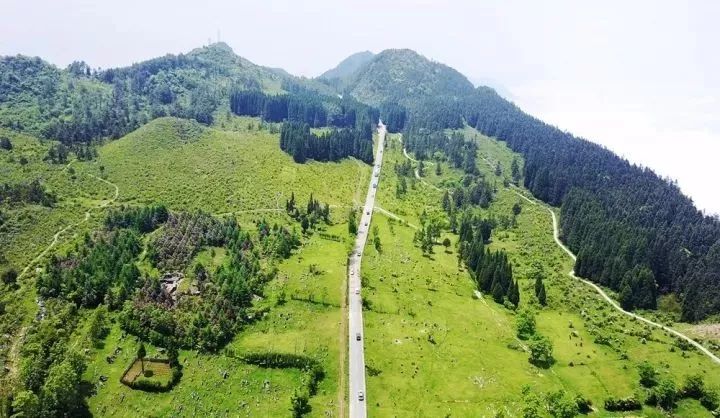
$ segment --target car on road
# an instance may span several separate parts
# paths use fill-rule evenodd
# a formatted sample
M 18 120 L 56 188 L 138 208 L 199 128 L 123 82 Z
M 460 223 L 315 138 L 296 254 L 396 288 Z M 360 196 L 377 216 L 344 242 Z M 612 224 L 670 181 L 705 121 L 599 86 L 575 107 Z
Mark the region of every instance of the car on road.
M 365 221 L 364 226 L 368 226 L 368 223 L 366 222 Z
M 373 186 L 373 188 L 377 188 L 377 183 L 374 183 Z
M 363 391 L 359 391 L 358 394 L 358 400 L 360 401 L 364 401 L 364 395 Z
M 366 211 L 366 215 L 369 215 L 371 213 L 368 211 Z
M 360 333 L 356 333 L 356 340 L 359 341 L 361 340 L 361 335 Z
M 354 270 L 351 270 L 350 273 L 352 275 L 354 275 Z
M 355 290 L 355 294 L 358 295 L 360 294 L 360 288 L 356 288 Z

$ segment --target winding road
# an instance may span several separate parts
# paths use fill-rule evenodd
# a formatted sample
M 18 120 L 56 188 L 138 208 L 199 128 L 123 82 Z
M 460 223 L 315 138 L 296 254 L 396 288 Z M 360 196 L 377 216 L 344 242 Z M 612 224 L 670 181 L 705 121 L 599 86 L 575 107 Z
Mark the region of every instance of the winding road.
M 378 127 L 378 141 L 375 162 L 372 173 L 354 247 L 348 263 L 348 299 L 349 303 L 348 316 L 349 320 L 348 325 L 349 381 L 349 418 L 365 418 L 367 414 L 367 397 L 365 377 L 364 342 L 360 270 L 363 251 L 368 237 L 382 162 L 386 132 L 386 128 L 380 120 Z
M 670 327 L 653 321 L 631 312 L 625 310 L 615 301 L 604 292 L 604 290 L 594 283 L 590 281 L 577 276 L 572 269 L 568 274 L 573 278 L 582 282 L 591 287 L 616 310 L 628 316 L 666 331 L 688 342 L 710 358 L 715 363 L 720 364 L 720 359 L 708 349 L 696 341 L 684 334 Z M 561 241 L 559 235 L 559 227 L 556 214 L 552 209 L 543 204 L 539 204 L 549 211 L 552 217 L 553 225 L 553 236 L 556 243 L 563 250 L 575 261 L 576 257 Z M 513 188 L 512 191 L 527 201 L 534 205 L 538 205 L 538 202 L 530 199 Z

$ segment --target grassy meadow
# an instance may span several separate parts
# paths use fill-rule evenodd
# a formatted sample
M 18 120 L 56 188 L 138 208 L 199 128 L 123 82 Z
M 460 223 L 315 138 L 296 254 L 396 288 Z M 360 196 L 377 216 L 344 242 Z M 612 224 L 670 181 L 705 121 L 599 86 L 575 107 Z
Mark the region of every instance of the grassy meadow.
M 382 253 L 367 251 L 363 261 L 364 296 L 372 308 L 365 312 L 369 415 L 383 417 L 491 416 L 521 416 L 523 386 L 541 394 L 563 389 L 572 395 L 581 395 L 591 400 L 597 416 L 619 416 L 602 410 L 604 400 L 609 396 L 624 397 L 640 392 L 637 364 L 646 359 L 680 385 L 685 375 L 701 372 L 709 385 L 720 385 L 717 367 L 703 355 L 677 348 L 676 339 L 615 312 L 588 287 L 566 275 L 572 268 L 572 260 L 553 242 L 551 216 L 544 207 L 532 205 L 504 187 L 502 177 L 509 174 L 513 154 L 504 145 L 468 129 L 466 134 L 476 135 L 480 146 L 478 167 L 488 178 L 497 180 L 498 194 L 489 209 L 479 211 L 486 217 L 512 216 L 511 208 L 517 202 L 523 207 L 515 226 L 493 230 L 490 249 L 506 249 L 520 285 L 522 306 L 533 306 L 537 313 L 537 331 L 552 340 L 556 363 L 546 370 L 529 364 L 526 343 L 515 338 L 515 312 L 496 303 L 488 296 L 477 297 L 468 273 L 459 267 L 454 250 L 457 236 L 447 235 L 453 242 L 450 254 L 440 245 L 435 246 L 434 254 L 426 257 L 413 243 L 414 229 L 394 221 L 377 212 L 373 222 L 378 227 L 383 249 Z M 397 179 L 393 171 L 385 170 L 381 181 L 377 204 L 413 223 L 418 222 L 418 212 L 440 211 L 440 192 L 434 192 L 419 182 L 400 200 L 395 195 Z M 543 308 L 537 303 L 529 273 L 539 267 L 544 273 L 549 305 Z M 675 411 L 676 416 L 698 417 L 711 416 L 696 400 L 682 400 Z M 439 185 L 459 177 L 459 173 L 444 166 L 444 175 L 436 176 L 429 166 L 426 181 Z M 398 141 L 392 140 L 384 159 L 387 168 L 404 159 Z M 643 416 L 665 416 L 657 410 L 645 407 Z M 493 174 L 498 160 L 504 169 L 499 179 Z M 600 334 L 610 343 L 598 343 Z

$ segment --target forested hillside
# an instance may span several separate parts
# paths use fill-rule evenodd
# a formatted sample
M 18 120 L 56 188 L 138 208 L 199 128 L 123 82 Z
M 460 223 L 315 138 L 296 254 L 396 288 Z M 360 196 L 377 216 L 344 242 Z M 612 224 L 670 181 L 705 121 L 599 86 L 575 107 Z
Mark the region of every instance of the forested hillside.
M 633 165 L 603 147 L 560 130 L 528 115 L 488 87 L 474 88 L 466 78 L 451 68 L 431 61 L 409 50 L 388 50 L 379 54 L 355 75 L 348 90 L 361 101 L 377 105 L 386 100 L 402 105 L 408 112 L 405 128 L 408 132 L 435 131 L 469 125 L 489 136 L 497 137 L 525 157 L 523 183 L 537 197 L 552 205 L 561 206 L 562 237 L 578 256 L 576 271 L 579 276 L 590 278 L 619 292 L 622 304 L 627 308 L 656 308 L 656 295 L 672 292 L 681 298 L 683 307 L 682 316 L 685 320 L 695 321 L 720 312 L 720 274 L 712 266 L 720 265 L 720 221 L 700 212 L 672 181 L 660 177 L 650 169 Z
M 38 58 L 19 56 L 0 58 L 0 125 L 66 143 L 83 142 L 105 138 L 119 138 L 156 117 L 171 116 L 193 119 L 206 124 L 212 123 L 214 113 L 222 104 L 226 106 L 231 90 L 255 90 L 277 93 L 303 88 L 330 94 L 330 88 L 321 83 L 290 76 L 252 63 L 238 56 L 223 42 L 193 50 L 186 54 L 168 55 L 121 68 L 102 70 L 94 69 L 84 62 L 75 62 L 65 69 L 60 69 Z

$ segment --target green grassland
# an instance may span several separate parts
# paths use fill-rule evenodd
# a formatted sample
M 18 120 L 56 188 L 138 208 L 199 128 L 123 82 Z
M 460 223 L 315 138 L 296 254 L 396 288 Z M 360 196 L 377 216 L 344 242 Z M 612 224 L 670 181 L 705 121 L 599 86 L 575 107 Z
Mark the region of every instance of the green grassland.
M 287 225 L 292 222 L 284 212 L 284 202 L 293 191 L 300 206 L 312 194 L 321 201 L 331 204 L 331 218 L 337 222 L 321 232 L 342 238 L 338 241 L 322 238 L 318 232 L 307 238 L 292 257 L 279 264 L 277 278 L 268 284 L 257 306 L 270 308 L 263 318 L 244 329 L 226 348 L 233 353 L 265 351 L 304 354 L 320 361 L 326 374 L 313 398 L 311 416 L 340 416 L 339 404 L 346 397 L 340 381 L 345 378 L 344 357 L 346 346 L 344 312 L 346 257 L 350 243 L 345 223 L 347 210 L 366 188 L 370 167 L 358 162 L 296 164 L 278 148 L 278 135 L 258 128 L 261 124 L 258 119 L 233 117 L 225 123 L 225 130 L 200 128 L 188 122 L 172 119 L 159 120 L 132 134 L 101 149 L 99 163 L 104 165 L 108 178 L 117 183 L 121 191 L 120 202 L 131 204 L 163 201 L 175 209 L 203 209 L 217 214 L 233 212 L 241 223 L 250 228 L 258 218 Z M 205 414 L 256 416 L 289 416 L 289 399 L 301 379 L 301 371 L 265 369 L 245 364 L 223 352 L 213 355 L 203 355 L 193 352 L 182 352 L 183 379 L 170 393 L 148 394 L 130 389 L 119 383 L 120 375 L 132 358 L 134 338 L 121 339 L 118 326 L 114 325 L 105 348 L 91 353 L 92 365 L 86 374 L 87 381 L 96 383 L 102 374 L 109 379 L 89 400 L 90 410 L 120 417 L 127 412 L 119 398 L 139 412 L 152 416 Z M 225 262 L 222 249 L 200 251 L 196 258 L 207 266 L 215 266 Z M 109 366 L 104 359 L 118 346 L 123 348 L 118 364 Z M 226 369 L 229 373 L 225 380 L 221 375 Z M 201 176 L 194 170 L 203 166 Z
M 172 209 L 200 209 L 217 214 L 230 212 L 284 210 L 284 204 L 293 191 L 299 202 L 304 202 L 312 192 L 321 202 L 339 206 L 351 206 L 358 185 L 369 171 L 367 166 L 354 160 L 346 160 L 336 163 L 320 163 L 294 164 L 291 157 L 279 150 L 278 135 L 265 130 L 226 131 L 203 127 L 190 121 L 161 117 L 123 138 L 108 144 L 100 150 L 99 164 L 103 164 L 108 179 L 121 187 L 120 202 L 130 204 L 165 203 Z M 254 124 L 255 129 L 260 125 L 257 119 Z
M 101 146 L 96 161 L 54 165 L 41 161 L 49 145 L 32 138 L 13 135 L 13 156 L 0 155 L 10 160 L 26 154 L 29 163 L 23 167 L 11 161 L 0 166 L 9 179 L 23 180 L 37 175 L 60 199 L 55 208 L 31 207 L 22 210 L 44 211 L 44 223 L 27 221 L 27 227 L 1 237 L 12 244 L 5 248 L 14 265 L 23 266 L 49 246 L 58 230 L 70 226 L 37 261 L 38 266 L 45 256 L 71 248 L 85 232 L 98 227 L 104 206 L 164 203 L 174 210 L 203 210 L 217 215 L 233 213 L 244 227 L 254 229 L 256 219 L 301 228 L 285 214 L 285 200 L 294 192 L 299 205 L 303 207 L 311 193 L 320 201 L 331 205 L 332 224 L 321 231 L 338 239 L 322 238 L 319 230 L 307 237 L 293 256 L 277 265 L 278 273 L 256 304 L 258 309 L 270 308 L 261 319 L 247 326 L 226 347 L 229 353 L 268 351 L 303 354 L 318 360 L 326 373 L 310 403 L 313 408 L 309 416 L 342 416 L 346 394 L 344 390 L 346 338 L 344 307 L 346 259 L 351 243 L 346 223 L 348 209 L 359 203 L 369 180 L 370 167 L 352 158 L 341 162 L 297 164 L 278 148 L 278 130 L 256 118 L 229 117 L 217 120 L 214 128 L 206 128 L 192 122 L 170 118 L 158 119 L 123 138 Z M 153 416 L 210 414 L 220 416 L 290 416 L 290 397 L 303 379 L 302 371 L 294 369 L 266 369 L 250 365 L 223 351 L 211 355 L 182 350 L 183 377 L 177 386 L 167 393 L 149 393 L 130 389 L 119 382 L 124 370 L 132 363 L 137 346 L 135 337 L 122 335 L 115 312 L 110 314 L 110 334 L 100 346 L 91 345 L 87 336 L 92 311 L 80 310 L 80 323 L 71 340 L 71 347 L 85 352 L 89 365 L 84 377 L 93 387 L 87 400 L 91 413 L 106 416 Z M 38 312 L 31 273 L 20 289 L 7 294 L 7 298 L 19 296 L 17 303 L 5 307 L 8 312 L 17 312 L 13 338 Z M 195 259 L 212 268 L 227 261 L 223 248 L 207 249 L 200 251 Z M 147 262 L 138 263 L 146 273 L 159 274 Z M 111 365 L 105 359 L 119 348 L 120 352 Z M 149 346 L 148 357 L 156 356 L 158 350 Z M 118 186 L 118 198 L 113 201 L 115 189 L 113 184 Z M 9 343 L 2 346 L 11 351 Z
M 346 342 L 342 307 L 345 294 L 345 261 L 350 243 L 348 237 L 338 241 L 324 239 L 317 232 L 305 241 L 303 247 L 290 258 L 279 264 L 277 278 L 267 285 L 262 299 L 257 302 L 257 308 L 268 307 L 269 311 L 258 321 L 248 326 L 219 354 L 200 354 L 194 351 L 182 351 L 180 359 L 183 369 L 183 378 L 171 392 L 150 394 L 130 389 L 119 382 L 125 369 L 133 360 L 137 344 L 133 336 L 123 337 L 118 325 L 113 323 L 111 332 L 100 350 L 89 346 L 90 363 L 84 379 L 96 385 L 96 394 L 88 399 L 91 412 L 109 416 L 127 416 L 128 412 L 150 416 L 209 414 L 221 416 L 289 416 L 289 399 L 302 378 L 301 371 L 293 369 L 267 369 L 245 364 L 228 353 L 239 353 L 265 351 L 301 354 L 314 358 L 322 364 L 325 376 L 319 386 L 317 395 L 311 398 L 312 416 L 339 416 L 339 396 L 346 396 L 339 383 L 346 372 L 342 369 Z M 223 255 L 217 250 L 213 258 L 209 249 L 198 254 L 197 259 L 209 265 L 222 263 Z M 327 228 L 326 233 L 341 236 L 347 235 L 347 225 L 338 224 Z M 118 348 L 122 349 L 114 364 L 108 364 L 105 359 Z M 86 341 L 81 330 L 76 341 Z M 99 384 L 101 376 L 106 376 L 107 382 Z M 153 348 L 147 356 L 152 357 Z
M 114 187 L 89 174 L 92 163 L 72 161 L 67 164 L 51 164 L 43 160 L 53 143 L 7 130 L 1 130 L 0 135 L 11 139 L 13 150 L 0 150 L 0 176 L 2 183 L 15 184 L 39 180 L 46 190 L 56 196 L 57 202 L 51 207 L 36 204 L 14 203 L 0 205 L 5 218 L 0 229 L 0 271 L 12 268 L 21 274 L 17 286 L 0 285 L 0 304 L 5 312 L 0 318 L 0 366 L 0 394 L 11 386 L 17 370 L 18 332 L 33 319 L 37 311 L 35 287 L 32 279 L 36 268 L 46 255 L 69 247 L 71 241 L 97 225 L 100 219 L 99 212 L 114 196 Z M 10 371 L 4 372 L 6 366 Z
M 539 369 L 530 364 L 522 342 L 515 338 L 514 312 L 492 301 L 491 297 L 473 298 L 475 287 L 467 272 L 458 266 L 457 257 L 438 245 L 431 257 L 425 257 L 412 242 L 414 230 L 390 220 L 377 212 L 373 222 L 378 227 L 383 249 L 382 254 L 367 250 L 363 260 L 364 298 L 370 301 L 371 310 L 365 312 L 369 415 L 374 416 L 494 416 L 499 412 L 518 417 L 522 406 L 521 388 L 526 384 L 539 394 L 561 389 L 590 398 L 599 416 L 619 416 L 602 410 L 603 401 L 610 396 L 627 397 L 640 390 L 636 365 L 645 359 L 660 368 L 663 376 L 672 376 L 679 385 L 686 374 L 702 373 L 709 385 L 719 385 L 720 379 L 716 366 L 702 355 L 692 351 L 684 352 L 675 346 L 676 340 L 663 332 L 632 320 L 615 311 L 587 286 L 566 276 L 572 267 L 571 259 L 553 242 L 551 217 L 544 207 L 531 205 L 503 185 L 502 178 L 497 178 L 498 191 L 495 202 L 481 214 L 490 217 L 511 216 L 512 205 L 519 202 L 523 209 L 514 227 L 494 230 L 490 249 L 506 249 L 521 287 L 521 306 L 534 305 L 537 312 L 538 331 L 552 340 L 556 362 L 550 369 Z M 376 204 L 416 223 L 419 211 L 440 212 L 440 194 L 419 183 L 402 200 L 395 197 L 397 178 L 392 170 L 384 170 Z M 501 161 L 504 177 L 514 156 L 503 144 L 477 134 L 480 147 L 478 167 L 492 182 L 496 162 Z M 535 300 L 532 282 L 526 277 L 538 262 L 545 274 L 549 306 L 541 309 Z M 686 400 L 678 403 L 677 416 L 710 416 L 696 400 Z M 392 140 L 384 161 L 388 168 L 405 158 L 396 142 Z M 426 181 L 439 185 L 460 175 L 444 166 L 445 174 L 437 178 L 428 168 Z M 609 345 L 595 343 L 597 334 L 610 339 Z M 646 408 L 642 413 L 647 416 L 662 416 L 657 410 Z M 453 248 L 457 237 L 449 235 Z

